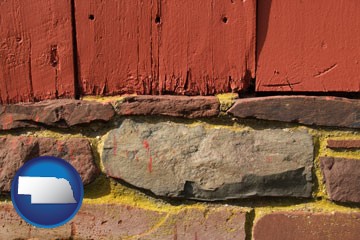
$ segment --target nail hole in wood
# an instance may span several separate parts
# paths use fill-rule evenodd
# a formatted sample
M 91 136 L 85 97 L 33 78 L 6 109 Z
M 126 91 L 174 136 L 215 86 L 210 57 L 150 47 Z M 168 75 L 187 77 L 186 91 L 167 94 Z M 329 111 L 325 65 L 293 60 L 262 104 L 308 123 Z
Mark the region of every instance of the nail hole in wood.
M 156 24 L 160 24 L 161 20 L 160 16 L 156 16 L 155 21 Z
M 95 18 L 96 17 L 92 14 L 89 14 L 88 18 L 90 19 L 88 20 L 94 20 Z
M 228 18 L 227 17 L 223 17 L 222 19 L 223 23 L 227 23 L 228 22 Z

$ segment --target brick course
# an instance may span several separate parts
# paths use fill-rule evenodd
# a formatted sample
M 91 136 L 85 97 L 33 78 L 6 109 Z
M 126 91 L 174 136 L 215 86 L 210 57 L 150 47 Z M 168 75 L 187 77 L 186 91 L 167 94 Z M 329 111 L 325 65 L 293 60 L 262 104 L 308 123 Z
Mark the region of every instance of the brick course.
M 84 184 L 90 183 L 97 175 L 99 171 L 95 164 L 89 141 L 85 139 L 77 138 L 72 138 L 65 140 L 61 140 L 50 138 L 41 138 L 21 136 L 12 136 L 10 135 L 6 137 L 0 137 L 0 191 L 10 191 L 12 177 L 13 178 L 16 172 L 26 161 L 39 156 L 53 156 L 62 158 L 66 160 L 75 167 L 75 169 L 79 172 Z
M 320 240 L 324 239 L 329 240 L 356 240 L 360 235 L 360 213 L 321 213 L 287 212 L 279 212 L 266 215 L 262 217 L 255 223 L 253 233 L 253 240 L 278 240 L 282 239 L 303 240 Z

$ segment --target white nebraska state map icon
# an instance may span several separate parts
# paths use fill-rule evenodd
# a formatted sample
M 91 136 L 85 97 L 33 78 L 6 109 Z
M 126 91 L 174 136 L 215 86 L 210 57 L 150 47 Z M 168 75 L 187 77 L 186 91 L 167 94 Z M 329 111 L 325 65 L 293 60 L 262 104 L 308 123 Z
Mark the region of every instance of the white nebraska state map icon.
M 66 204 L 77 203 L 73 195 L 73 191 L 69 182 L 69 181 L 63 178 L 47 177 L 19 176 L 18 183 L 18 195 L 31 195 L 31 204 Z

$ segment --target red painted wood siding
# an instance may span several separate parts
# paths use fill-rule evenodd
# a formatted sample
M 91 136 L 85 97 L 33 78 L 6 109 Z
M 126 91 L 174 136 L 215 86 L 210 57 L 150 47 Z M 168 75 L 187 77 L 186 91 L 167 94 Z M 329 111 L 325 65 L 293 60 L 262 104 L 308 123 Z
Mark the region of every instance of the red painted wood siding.
M 70 0 L 49 0 L 45 1 L 39 0 L 2 0 L 0 3 L 0 103 L 12 103 L 26 101 L 24 102 L 60 97 L 74 97 L 74 80 L 72 39 L 71 14 L 71 9 Z
M 360 35 L 356 33 L 360 27 L 360 2 L 344 0 L 292 0 L 218 0 L 79 0 L 0 0 L 0 103 L 13 103 L 65 97 L 73 98 L 78 95 L 153 94 L 206 95 L 246 90 L 251 78 L 256 78 L 256 90 L 279 92 L 360 92 Z M 76 31 L 76 41 L 72 37 Z M 77 55 L 73 56 L 75 48 Z
M 359 32 L 360 26 L 360 1 L 338 0 L 258 0 L 257 33 L 257 70 L 256 87 L 257 91 L 286 91 L 327 92 L 331 91 L 338 92 L 359 92 L 360 88 L 360 36 Z
M 87 95 L 94 94 L 108 95 L 128 93 L 151 94 L 157 89 L 157 71 L 155 55 L 151 53 L 156 52 L 155 44 L 156 40 L 154 34 L 157 27 L 154 21 L 155 17 L 155 7 L 150 0 L 142 1 L 135 0 L 127 1 L 111 1 L 91 0 L 87 1 L 75 0 L 78 55 L 79 72 L 80 84 L 83 94 Z
M 246 87 L 251 76 L 255 76 L 255 17 L 256 13 L 255 0 L 242 1 L 238 0 L 221 1 L 201 0 L 163 0 L 105 1 L 95 0 L 87 1 L 75 0 L 78 55 L 80 85 L 84 94 L 103 94 L 107 95 L 127 93 L 150 94 L 168 94 L 205 95 L 242 90 Z

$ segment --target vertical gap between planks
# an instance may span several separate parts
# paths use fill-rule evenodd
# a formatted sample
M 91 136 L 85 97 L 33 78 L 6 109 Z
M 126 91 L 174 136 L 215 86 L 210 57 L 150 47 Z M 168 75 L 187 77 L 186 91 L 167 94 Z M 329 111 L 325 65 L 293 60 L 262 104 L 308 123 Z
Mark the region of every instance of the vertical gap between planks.
M 74 79 L 74 95 L 75 99 L 80 99 L 80 98 L 82 94 L 80 86 L 79 65 L 78 53 L 77 38 L 76 22 L 75 5 L 75 0 L 71 0 L 70 2 L 71 6 L 71 14 L 72 34 L 73 54 L 73 59 Z

